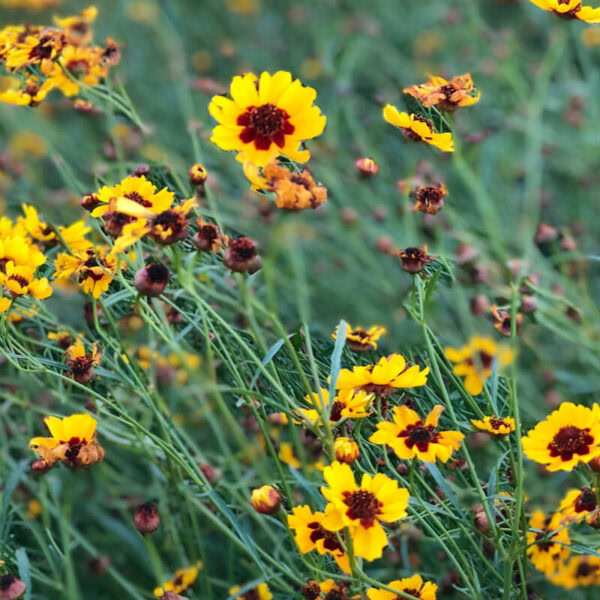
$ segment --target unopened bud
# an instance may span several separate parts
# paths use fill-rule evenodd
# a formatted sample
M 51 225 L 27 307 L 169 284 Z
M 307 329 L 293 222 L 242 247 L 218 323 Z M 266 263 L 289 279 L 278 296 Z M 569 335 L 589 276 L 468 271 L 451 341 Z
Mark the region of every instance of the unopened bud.
M 487 533 L 490 529 L 490 523 L 483 506 L 479 505 L 475 511 L 474 520 L 475 527 L 482 533 Z
M 52 463 L 46 462 L 43 458 L 32 463 L 31 466 L 32 471 L 37 473 L 42 474 L 48 471 L 53 467 Z
M 190 181 L 193 185 L 200 185 L 204 184 L 207 179 L 208 174 L 205 168 L 200 164 L 196 163 L 189 169 L 188 173 Z
M 542 222 L 538 226 L 534 239 L 537 244 L 546 244 L 557 240 L 559 235 L 558 230 L 554 227 L 548 224 Z
M 257 245 L 254 241 L 246 236 L 241 236 L 230 241 L 224 254 L 224 263 L 226 267 L 235 272 L 245 272 L 254 273 L 260 269 L 262 265 L 261 259 L 258 255 Z
M 490 301 L 488 297 L 484 294 L 478 294 L 472 298 L 470 302 L 470 310 L 473 315 L 481 315 L 487 313 L 490 307 Z
M 151 170 L 149 165 L 145 164 L 139 164 L 134 170 L 133 175 L 137 177 L 149 175 Z
M 155 505 L 149 502 L 147 502 L 139 506 L 134 517 L 134 523 L 137 530 L 143 534 L 151 534 L 156 531 L 160 524 L 160 517 Z
M 82 198 L 80 202 L 80 206 L 89 212 L 93 211 L 96 207 L 100 205 L 100 201 L 95 194 L 85 194 Z
M 156 297 L 163 293 L 169 281 L 169 270 L 162 264 L 157 262 L 153 262 L 141 269 L 135 274 L 134 283 L 135 287 L 140 294 L 144 296 Z
M 26 585 L 20 580 L 12 574 L 7 574 L 0 577 L 0 600 L 15 600 L 22 597 L 26 590 Z
M 251 496 L 251 502 L 253 507 L 258 513 L 272 515 L 279 511 L 281 504 L 281 495 L 273 486 L 266 485 L 253 490 Z
M 369 158 L 360 158 L 354 163 L 361 176 L 365 178 L 369 178 L 378 173 L 378 166 L 374 160 Z
M 359 448 L 357 443 L 352 439 L 345 437 L 337 437 L 334 442 L 334 449 L 337 460 L 343 463 L 350 464 L 359 458 Z
M 528 295 L 524 295 L 522 298 L 520 310 L 526 314 L 530 314 L 536 311 L 538 306 L 538 301 L 534 296 Z

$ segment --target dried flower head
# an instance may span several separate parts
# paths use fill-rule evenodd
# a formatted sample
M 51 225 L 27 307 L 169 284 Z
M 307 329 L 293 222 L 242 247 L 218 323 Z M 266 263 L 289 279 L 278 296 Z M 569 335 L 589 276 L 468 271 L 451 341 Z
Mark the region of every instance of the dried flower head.
M 208 252 L 217 253 L 221 251 L 223 247 L 229 242 L 229 237 L 221 232 L 218 226 L 215 223 L 205 222 L 201 217 L 196 223 L 198 227 L 198 232 L 193 236 L 193 240 L 198 249 L 203 252 Z
M 415 202 L 413 210 L 432 215 L 440 211 L 444 204 L 444 199 L 448 192 L 444 184 L 439 182 L 437 185 L 422 185 L 413 190 L 412 195 L 415 199 Z
M 224 263 L 226 267 L 235 272 L 246 272 L 253 273 L 257 271 L 261 268 L 262 262 L 259 256 L 256 243 L 251 239 L 246 236 L 241 236 L 230 241 L 224 253 Z
M 401 259 L 401 266 L 403 270 L 409 273 L 414 274 L 420 273 L 424 270 L 426 265 L 437 259 L 437 255 L 429 255 L 427 246 L 426 245 L 420 248 L 411 247 L 401 250 L 396 250 L 391 254 Z

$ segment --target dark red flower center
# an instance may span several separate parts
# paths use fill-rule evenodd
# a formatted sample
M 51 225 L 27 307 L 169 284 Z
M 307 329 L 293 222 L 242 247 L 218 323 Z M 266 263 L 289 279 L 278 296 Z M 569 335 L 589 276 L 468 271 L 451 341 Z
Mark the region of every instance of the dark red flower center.
M 434 426 L 430 425 L 426 425 L 420 420 L 415 423 L 410 425 L 396 436 L 400 438 L 406 438 L 405 441 L 406 446 L 411 449 L 412 449 L 415 445 L 420 452 L 426 452 L 430 443 L 436 443 L 439 438 L 439 433 L 436 432 Z
M 594 438 L 589 434 L 590 428 L 581 429 L 575 426 L 566 426 L 559 430 L 547 447 L 550 452 L 550 457 L 560 457 L 562 461 L 568 461 L 572 459 L 575 454 L 582 455 L 589 453 L 590 449 L 590 445 L 594 443 Z
M 502 418 L 494 417 L 490 417 L 489 422 L 490 426 L 495 430 L 501 429 L 499 427 L 506 426 L 506 422 Z
M 270 103 L 258 106 L 251 106 L 247 108 L 245 112 L 238 117 L 237 124 L 244 127 L 239 136 L 242 141 L 248 144 L 253 142 L 257 150 L 268 150 L 273 142 L 282 149 L 285 144 L 285 136 L 293 134 L 296 128 L 289 122 L 289 115 L 285 110 L 281 109 Z
M 582 562 L 578 567 L 576 571 L 576 577 L 580 577 L 584 578 L 594 574 L 598 569 L 598 567 L 591 565 L 586 562 Z
M 346 404 L 342 402 L 336 400 L 331 407 L 330 420 L 335 422 L 339 421 L 342 417 L 342 412 L 345 407 L 346 409 Z
M 581 492 L 575 501 L 574 506 L 575 512 L 590 512 L 596 509 L 597 505 L 597 499 L 595 491 L 592 488 L 586 487 L 582 488 Z
M 331 552 L 342 551 L 340 543 L 335 532 L 326 531 L 318 522 L 312 522 L 307 525 L 312 531 L 310 535 L 311 542 L 315 543 L 319 540 L 324 540 L 324 547 Z
M 473 365 L 482 367 L 486 370 L 491 368 L 494 360 L 494 356 L 484 351 L 480 351 L 477 356 L 479 360 L 477 360 L 472 357 L 468 358 L 466 361 L 467 364 L 473 366 Z
M 349 507 L 345 514 L 351 519 L 358 519 L 363 527 L 368 528 L 374 525 L 377 515 L 381 513 L 381 508 L 382 504 L 372 492 L 360 489 L 353 492 L 343 492 L 344 503 Z
M 403 590 L 404 594 L 407 595 L 411 596 L 415 598 L 420 599 L 421 597 L 420 592 L 417 590 L 412 588 L 410 589 Z M 393 599 L 396 600 L 402 600 L 401 596 L 397 596 Z
M 145 199 L 142 195 L 135 191 L 127 193 L 123 196 L 125 197 L 141 205 L 141 206 L 148 207 L 152 206 L 152 202 Z
M 26 287 L 29 283 L 26 278 L 23 277 L 18 275 L 11 275 L 10 274 L 9 279 L 18 283 L 20 287 Z

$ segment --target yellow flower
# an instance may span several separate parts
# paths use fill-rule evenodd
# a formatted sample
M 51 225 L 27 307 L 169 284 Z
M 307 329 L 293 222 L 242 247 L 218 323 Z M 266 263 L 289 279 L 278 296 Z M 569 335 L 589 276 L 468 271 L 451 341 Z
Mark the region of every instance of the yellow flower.
M 96 341 L 92 345 L 92 349 L 90 353 L 86 353 L 82 340 L 79 337 L 75 342 L 65 350 L 66 363 L 70 370 L 70 374 L 74 380 L 80 383 L 87 383 L 93 378 L 94 372 L 94 367 L 100 364 L 102 354 L 98 349 Z
M 40 502 L 36 499 L 31 499 L 28 504 L 27 509 L 26 517 L 29 519 L 37 519 L 40 515 L 42 511 L 42 506 Z
M 557 573 L 549 577 L 552 584 L 568 589 L 572 589 L 578 587 L 583 587 L 596 586 L 600 585 L 600 558 L 593 555 L 577 555 L 569 557 L 565 562 L 559 562 Z
M 543 512 L 539 510 L 532 515 L 529 524 L 530 529 L 527 533 L 527 552 L 533 565 L 540 571 L 551 576 L 557 569 L 561 561 L 569 555 L 569 549 L 566 545 L 570 543 L 569 535 L 566 526 L 562 525 L 560 513 L 552 516 L 545 516 Z
M 363 391 L 356 392 L 351 389 L 338 392 L 330 408 L 330 423 L 334 424 L 345 418 L 364 418 L 370 414 L 368 408 L 373 398 L 373 394 L 369 394 Z M 329 403 L 329 391 L 325 388 L 321 388 L 320 395 L 317 393 L 305 396 L 305 401 L 312 406 L 319 407 L 321 412 L 327 412 Z M 299 413 L 313 425 L 320 423 L 320 414 L 317 408 L 300 409 Z
M 113 253 L 106 254 L 106 248 L 102 247 L 84 249 L 73 254 L 59 253 L 55 261 L 55 278 L 61 280 L 75 275 L 78 283 L 84 292 L 89 294 L 98 299 L 101 294 L 107 290 L 117 270 L 117 259 Z
M 241 152 L 242 158 L 258 166 L 264 166 L 280 154 L 299 162 L 306 162 L 310 157 L 309 150 L 300 150 L 301 142 L 319 136 L 325 127 L 326 119 L 313 104 L 316 97 L 316 90 L 303 86 L 298 79 L 292 81 L 292 76 L 289 72 L 279 71 L 273 75 L 263 72 L 258 80 L 255 75 L 249 74 L 234 77 L 230 87 L 231 99 L 221 96 L 214 96 L 209 106 L 209 113 L 220 123 L 213 130 L 211 139 L 220 149 Z
M 38 78 L 34 77 L 30 77 L 23 83 L 19 78 L 11 78 L 10 86 L 4 89 L 0 94 L 0 101 L 9 104 L 21 106 L 36 106 L 45 99 L 48 93 L 54 86 L 53 81 L 46 81 L 40 84 Z
M 580 462 L 586 463 L 600 455 L 600 407 L 595 404 L 592 409 L 566 402 L 560 405 L 559 409 L 551 413 L 546 420 L 539 423 L 522 440 L 523 451 L 527 457 L 539 463 L 544 464 L 549 471 L 563 470 L 570 471 Z
M 347 437 L 337 437 L 334 441 L 334 449 L 337 460 L 344 463 L 349 464 L 353 463 L 354 461 L 358 459 L 360 451 L 357 443 L 353 440 Z
M 486 431 L 494 435 L 499 436 L 507 435 L 515 430 L 515 422 L 513 418 L 509 417 L 505 417 L 485 416 L 483 419 L 479 420 L 472 419 L 471 422 L 474 426 L 484 431 Z
M 562 522 L 567 523 L 584 520 L 591 524 L 595 523 L 599 515 L 596 489 L 588 487 L 584 487 L 580 489 L 570 489 L 561 501 L 558 511 L 562 516 Z
M 567 19 L 578 19 L 590 23 L 600 23 L 600 8 L 593 8 L 589 6 L 583 6 L 581 0 L 529 0 L 534 4 L 544 10 L 549 11 L 562 18 Z
M 329 531 L 339 531 L 348 526 L 352 538 L 355 555 L 370 561 L 381 557 L 383 549 L 387 543 L 387 538 L 381 522 L 394 522 L 406 517 L 409 494 L 408 490 L 398 487 L 398 483 L 380 472 L 374 476 L 364 473 L 360 485 L 356 484 L 352 470 L 348 465 L 336 461 L 324 469 L 323 476 L 329 487 L 322 486 L 321 491 L 329 503 L 326 507 L 322 526 Z
M 239 593 L 242 587 L 236 585 L 229 589 L 229 595 L 237 598 L 240 600 L 271 600 L 273 596 L 267 584 L 266 583 L 262 583 L 250 589 L 240 595 Z
M 482 392 L 485 381 L 491 376 L 494 360 L 497 360 L 499 367 L 508 366 L 513 360 L 513 353 L 507 346 L 497 344 L 493 339 L 479 336 L 473 336 L 466 345 L 459 349 L 448 347 L 444 349 L 445 356 L 452 362 L 456 363 L 453 370 L 456 375 L 465 377 L 464 383 L 467 391 L 472 395 L 477 395 Z
M 422 600 L 436 600 L 437 585 L 430 582 L 424 582 L 420 575 L 416 574 L 411 577 L 393 581 L 387 584 L 391 588 L 403 592 L 409 596 Z M 400 597 L 393 592 L 386 590 L 371 588 L 366 591 L 369 600 L 396 600 Z
M 27 266 L 35 269 L 44 263 L 46 259 L 44 255 L 32 242 L 30 238 L 21 235 L 9 236 L 0 236 L 0 260 L 3 263 L 13 262 L 16 266 Z
M 47 417 L 43 420 L 52 437 L 48 438 L 40 437 L 33 438 L 29 443 L 29 447 L 35 452 L 40 455 L 43 461 L 49 466 L 60 460 L 69 466 L 89 466 L 102 460 L 104 453 L 102 448 L 96 441 L 96 429 L 97 421 L 92 417 L 86 414 L 76 414 L 61 419 L 53 416 Z
M 356 366 L 351 370 L 341 369 L 336 385 L 337 390 L 362 390 L 368 393 L 374 393 L 381 396 L 389 395 L 394 389 L 419 387 L 426 384 L 429 367 L 420 370 L 418 365 L 408 366 L 404 357 L 398 354 L 394 354 L 381 358 L 377 365 Z
M 475 93 L 471 74 L 467 73 L 456 77 L 449 81 L 439 76 L 430 76 L 428 83 L 410 86 L 402 91 L 417 99 L 424 107 L 429 108 L 435 106 L 438 110 L 451 112 L 455 110 L 459 107 L 464 107 L 477 103 L 480 98 L 480 92 Z
M 0 274 L 0 282 L 15 296 L 28 294 L 37 299 L 45 299 L 52 295 L 52 289 L 49 284 L 47 278 L 37 279 L 34 277 L 35 269 L 28 265 L 18 266 L 12 261 L 8 261 L 5 266 L 5 272 Z
M 61 31 L 55 29 L 45 28 L 36 30 L 35 28 L 29 31 L 30 35 L 22 35 L 17 37 L 12 44 L 9 45 L 5 55 L 5 62 L 6 68 L 10 71 L 15 71 L 27 66 L 34 64 L 41 65 L 42 70 L 46 67 L 50 66 L 53 62 L 60 54 L 64 45 L 64 37 Z
M 90 6 L 77 15 L 62 18 L 54 16 L 54 23 L 61 28 L 66 37 L 67 43 L 78 46 L 88 44 L 91 40 L 93 32 L 90 26 L 96 18 L 98 11 L 95 6 Z
M 342 571 L 347 574 L 351 573 L 348 554 L 343 549 L 336 533 L 325 529 L 322 524 L 325 516 L 323 512 L 313 512 L 308 505 L 294 507 L 291 514 L 287 516 L 288 527 L 294 531 L 295 541 L 300 552 L 304 554 L 316 550 L 320 554 L 331 554 Z
M 377 430 L 369 439 L 372 443 L 389 445 L 400 459 L 406 459 L 417 458 L 425 462 L 435 462 L 438 457 L 444 463 L 451 457 L 453 451 L 458 450 L 464 437 L 462 433 L 455 431 L 437 431 L 438 420 L 445 407 L 437 404 L 429 414 L 424 423 L 415 411 L 406 406 L 394 407 L 393 412 L 393 423 L 384 421 L 377 424 Z
M 367 330 L 360 327 L 350 328 L 349 326 L 346 335 L 346 343 L 351 350 L 358 352 L 373 351 L 377 349 L 377 340 L 387 333 L 386 327 L 376 325 Z M 337 340 L 337 332 L 338 328 L 337 327 L 331 337 Z
M 5 297 L 0 297 L 0 314 L 1 314 L 7 311 L 10 307 L 12 303 L 12 302 L 9 298 Z
M 192 586 L 198 577 L 199 570 L 201 570 L 203 565 L 201 561 L 197 561 L 196 564 L 176 571 L 172 579 L 163 583 L 161 587 L 155 588 L 154 593 L 155 596 L 160 597 L 166 593 L 171 591 L 178 594 L 184 592 Z
M 279 450 L 278 457 L 282 462 L 295 469 L 298 470 L 302 467 L 302 463 L 298 460 L 294 453 L 293 447 L 290 443 L 286 442 L 281 442 Z
M 409 114 L 405 112 L 400 113 L 397 108 L 388 103 L 383 110 L 383 117 L 389 123 L 401 129 L 405 137 L 414 141 L 422 141 L 434 146 L 443 151 L 450 152 L 454 152 L 454 147 L 451 133 L 436 133 L 432 122 L 425 118 L 415 114 Z

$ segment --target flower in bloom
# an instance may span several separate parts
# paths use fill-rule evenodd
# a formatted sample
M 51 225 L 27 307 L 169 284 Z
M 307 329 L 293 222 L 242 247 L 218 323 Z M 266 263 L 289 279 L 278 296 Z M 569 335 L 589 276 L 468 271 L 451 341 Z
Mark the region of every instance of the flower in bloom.
M 183 569 L 178 569 L 171 580 L 164 582 L 161 587 L 155 588 L 154 593 L 155 596 L 160 597 L 169 592 L 174 592 L 178 594 L 184 592 L 192 586 L 197 579 L 199 571 L 203 565 L 201 561 L 195 562 L 195 564 Z
M 477 395 L 482 392 L 485 381 L 491 376 L 494 363 L 496 360 L 499 367 L 503 367 L 513 362 L 513 353 L 509 348 L 498 344 L 492 339 L 479 336 L 473 336 L 466 345 L 461 348 L 446 347 L 444 351 L 446 358 L 455 364 L 453 371 L 457 375 L 465 377 L 464 383 L 467 391 L 472 395 Z
M 392 448 L 398 457 L 402 459 L 408 459 L 417 458 L 426 462 L 435 462 L 437 457 L 444 463 L 451 457 L 453 451 L 458 450 L 465 435 L 457 431 L 437 431 L 439 417 L 444 409 L 443 405 L 436 405 L 428 415 L 424 423 L 416 412 L 406 406 L 394 407 L 393 412 L 393 422 L 384 421 L 377 424 L 377 431 L 373 433 L 369 439 L 372 443 L 386 445 Z
M 295 456 L 293 448 L 291 444 L 287 442 L 282 442 L 279 447 L 278 457 L 282 462 L 286 464 L 290 467 L 297 470 L 301 468 L 302 464 L 296 456 Z
M 416 574 L 411 577 L 393 581 L 387 584 L 389 587 L 402 592 L 407 595 L 422 600 L 436 600 L 437 585 L 430 582 L 424 582 L 420 575 Z M 371 588 L 366 591 L 369 600 L 396 600 L 400 597 L 393 592 L 386 590 Z
M 560 503 L 558 511 L 563 517 L 562 521 L 566 523 L 584 520 L 589 523 L 596 523 L 598 514 L 598 502 L 595 488 L 583 487 L 580 489 L 573 489 L 569 490 Z
M 514 431 L 515 427 L 515 422 L 513 418 L 507 417 L 486 416 L 482 419 L 478 420 L 472 419 L 471 422 L 477 428 L 497 436 L 504 436 Z
M 562 18 L 567 19 L 578 19 L 590 23 L 600 23 L 600 8 L 595 8 L 588 6 L 584 6 L 580 0 L 529 0 L 534 4 L 544 10 L 549 11 Z
M 41 299 L 45 299 L 52 295 L 52 289 L 49 284 L 47 278 L 35 279 L 35 269 L 28 265 L 18 266 L 12 261 L 8 261 L 5 266 L 5 272 L 0 274 L 0 283 L 5 286 L 14 297 L 28 294 L 34 298 Z
M 451 112 L 460 107 L 464 107 L 477 103 L 480 98 L 480 92 L 475 92 L 471 74 L 467 73 L 456 77 L 449 81 L 441 77 L 435 76 L 430 76 L 429 81 L 423 84 L 414 85 L 403 90 L 403 92 L 417 99 L 424 107 L 429 108 L 435 106 L 438 110 L 443 111 Z
M 370 561 L 381 557 L 383 549 L 387 543 L 387 536 L 380 522 L 394 522 L 406 517 L 409 494 L 408 490 L 398 487 L 398 482 L 381 473 L 374 475 L 364 473 L 359 486 L 356 482 L 352 470 L 348 465 L 336 461 L 324 468 L 323 475 L 328 487 L 322 486 L 321 491 L 329 503 L 326 507 L 322 526 L 329 531 L 339 531 L 348 526 L 352 538 L 355 555 Z
M 308 505 L 294 507 L 291 514 L 287 516 L 288 527 L 294 531 L 295 541 L 300 552 L 304 554 L 316 550 L 320 554 L 331 554 L 342 571 L 348 574 L 351 572 L 348 556 L 343 549 L 336 533 L 328 530 L 323 527 L 323 520 L 325 516 L 323 512 L 313 512 Z
M 267 584 L 264 582 L 242 593 L 239 593 L 242 587 L 236 585 L 229 589 L 229 595 L 239 599 L 240 600 L 271 600 L 273 596 Z
M 251 503 L 254 509 L 259 513 L 272 515 L 278 512 L 281 505 L 281 495 L 274 487 L 267 485 L 261 487 L 253 490 L 251 496 Z
M 559 562 L 557 572 L 549 578 L 552 584 L 568 589 L 572 589 L 579 587 L 600 586 L 600 558 L 593 555 L 573 555 L 564 562 Z
M 15 71 L 33 64 L 39 65 L 43 67 L 52 63 L 61 53 L 65 43 L 65 38 L 63 33 L 57 29 L 35 27 L 27 31 L 24 31 L 9 43 L 5 56 L 5 64 L 8 71 Z
M 421 141 L 434 146 L 443 151 L 453 152 L 454 148 L 452 136 L 451 132 L 441 133 L 436 133 L 433 123 L 428 119 L 419 115 L 404 112 L 400 113 L 397 108 L 388 103 L 383 110 L 383 117 L 389 123 L 401 129 L 405 137 L 414 141 Z
M 595 404 L 592 409 L 569 402 L 565 402 L 545 420 L 537 424 L 522 440 L 523 451 L 527 457 L 539 463 L 544 464 L 549 471 L 555 471 L 559 470 L 570 471 L 580 462 L 586 463 L 600 455 L 600 407 Z
M 52 340 L 57 342 L 60 347 L 66 350 L 71 344 L 73 340 L 70 332 L 66 330 L 59 330 L 54 332 L 48 332 L 47 339 Z
M 107 290 L 117 270 L 117 257 L 112 253 L 106 254 L 106 247 L 96 247 L 71 254 L 59 253 L 55 261 L 55 271 L 54 275 L 56 279 L 66 279 L 74 275 L 78 283 L 84 292 L 90 294 L 95 298 L 99 298 L 101 294 Z
M 327 200 L 327 188 L 320 184 L 315 182 L 310 172 L 305 168 L 300 174 L 280 165 L 276 160 L 271 160 L 267 165 L 261 168 L 248 161 L 244 161 L 244 172 L 255 190 L 261 190 L 275 194 L 275 205 L 279 208 L 290 210 L 316 209 Z
M 329 391 L 325 388 L 321 388 L 320 393 L 314 393 L 305 396 L 305 401 L 316 408 L 304 409 L 300 409 L 300 413 L 313 425 L 319 423 L 320 419 L 320 413 L 326 413 L 329 409 L 330 423 L 335 424 L 345 418 L 364 418 L 370 414 L 369 407 L 374 395 L 363 391 L 355 392 L 352 388 L 338 392 L 333 402 L 329 408 Z
M 31 77 L 23 81 L 24 80 L 14 77 L 9 80 L 9 85 L 0 92 L 0 101 L 9 104 L 34 107 L 44 100 L 50 90 L 54 87 L 54 83 L 50 81 L 41 82 L 37 77 Z
M 541 511 L 537 509 L 532 516 L 529 523 L 530 528 L 527 534 L 527 552 L 533 565 L 540 571 L 551 576 L 557 569 L 561 561 L 569 555 L 568 545 L 570 540 L 567 528 L 561 522 L 560 514 L 547 516 Z
M 419 387 L 426 384 L 429 367 L 421 370 L 418 365 L 408 366 L 404 357 L 398 354 L 394 354 L 381 358 L 376 365 L 356 366 L 351 370 L 347 369 L 341 369 L 336 385 L 337 390 L 360 390 L 370 393 L 374 393 L 380 396 L 387 396 L 395 389 Z
M 68 43 L 76 46 L 88 44 L 91 40 L 93 32 L 90 26 L 96 18 L 98 11 L 96 7 L 92 5 L 85 9 L 77 15 L 69 16 L 62 18 L 55 16 L 53 20 L 56 26 L 62 29 Z
M 47 466 L 51 466 L 58 461 L 63 461 L 68 467 L 89 466 L 102 460 L 104 456 L 104 449 L 96 442 L 96 429 L 97 421 L 92 417 L 86 414 L 76 414 L 61 419 L 53 416 L 45 417 L 44 422 L 52 437 L 37 437 L 30 440 L 29 447 L 40 456 L 42 460 Z
M 360 327 L 348 328 L 346 334 L 346 342 L 348 346 L 352 351 L 359 352 L 373 351 L 377 349 L 377 341 L 388 332 L 384 326 L 375 325 L 367 330 Z M 337 335 L 338 327 L 331 335 L 332 339 L 337 339 Z
M 222 150 L 241 152 L 243 159 L 262 167 L 280 154 L 299 162 L 306 162 L 310 157 L 309 150 L 300 150 L 301 142 L 319 136 L 325 127 L 326 119 L 313 104 L 317 92 L 312 88 L 303 86 L 299 79 L 293 80 L 289 72 L 279 71 L 272 75 L 264 71 L 258 80 L 252 73 L 234 77 L 230 87 L 231 99 L 221 96 L 214 96 L 209 106 L 209 112 L 219 124 L 213 129 L 211 140 Z
M 93 368 L 100 363 L 101 353 L 97 347 L 97 343 L 93 342 L 91 353 L 86 353 L 82 340 L 78 338 L 75 343 L 67 348 L 65 352 L 66 359 L 66 363 L 74 380 L 80 383 L 85 383 L 90 382 L 94 375 Z
M 350 438 L 346 437 L 337 437 L 334 441 L 334 450 L 337 460 L 343 463 L 350 464 L 358 459 L 360 452 L 358 444 Z

